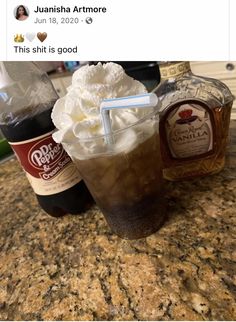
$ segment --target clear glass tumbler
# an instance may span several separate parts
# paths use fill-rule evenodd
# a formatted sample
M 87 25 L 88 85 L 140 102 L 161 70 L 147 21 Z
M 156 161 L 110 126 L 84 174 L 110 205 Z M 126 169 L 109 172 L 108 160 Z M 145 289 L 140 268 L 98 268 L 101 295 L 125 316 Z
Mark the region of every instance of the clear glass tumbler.
M 165 219 L 166 214 L 165 197 L 164 199 L 162 172 L 162 164 L 160 152 L 159 131 L 159 120 L 158 113 L 153 111 L 132 125 L 112 133 L 112 137 L 108 138 L 106 135 L 64 143 L 63 146 L 70 155 L 78 168 L 82 177 L 95 200 L 105 217 L 107 222 L 114 233 L 123 238 L 130 239 L 135 239 L 145 237 L 157 231 Z M 113 142 L 111 145 L 106 142 Z

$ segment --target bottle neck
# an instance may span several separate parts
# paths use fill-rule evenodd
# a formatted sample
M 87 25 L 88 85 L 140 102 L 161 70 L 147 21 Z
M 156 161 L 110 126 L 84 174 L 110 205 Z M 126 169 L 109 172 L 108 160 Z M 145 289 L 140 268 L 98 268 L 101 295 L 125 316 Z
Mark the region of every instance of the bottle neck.
M 183 62 L 176 62 L 172 63 L 168 62 L 169 63 L 160 64 L 159 67 L 162 80 L 163 79 L 176 78 L 183 75 L 187 73 L 191 73 L 190 63 L 185 61 Z

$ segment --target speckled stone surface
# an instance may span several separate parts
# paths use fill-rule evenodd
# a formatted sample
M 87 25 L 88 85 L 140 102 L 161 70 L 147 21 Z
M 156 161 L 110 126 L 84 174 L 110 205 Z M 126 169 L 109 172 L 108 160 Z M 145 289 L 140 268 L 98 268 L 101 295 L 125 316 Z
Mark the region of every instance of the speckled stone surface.
M 168 188 L 169 218 L 158 232 L 145 239 L 130 241 L 123 240 L 111 233 L 101 213 L 96 206 L 81 216 L 66 216 L 59 219 L 51 218 L 40 209 L 24 174 L 15 159 L 6 162 L 0 165 L 0 320 L 224 320 L 236 320 L 236 152 L 236 145 L 232 144 L 228 153 L 227 166 L 220 174 L 187 182 L 170 184 Z

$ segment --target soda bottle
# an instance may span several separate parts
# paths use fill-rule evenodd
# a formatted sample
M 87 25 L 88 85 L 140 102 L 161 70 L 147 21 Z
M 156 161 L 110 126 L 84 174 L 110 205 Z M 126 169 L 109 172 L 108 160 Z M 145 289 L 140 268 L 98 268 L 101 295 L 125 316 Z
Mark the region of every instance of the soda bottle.
M 55 128 L 51 119 L 51 111 L 54 104 L 58 97 L 56 92 L 51 82 L 46 73 L 39 69 L 35 63 L 29 62 L 0 62 L 0 128 L 10 144 L 23 168 L 35 193 L 41 207 L 49 214 L 55 217 L 59 217 L 68 213 L 75 214 L 85 211 L 91 204 L 92 198 L 87 188 L 70 158 L 61 145 L 54 142 L 52 138 L 52 134 Z

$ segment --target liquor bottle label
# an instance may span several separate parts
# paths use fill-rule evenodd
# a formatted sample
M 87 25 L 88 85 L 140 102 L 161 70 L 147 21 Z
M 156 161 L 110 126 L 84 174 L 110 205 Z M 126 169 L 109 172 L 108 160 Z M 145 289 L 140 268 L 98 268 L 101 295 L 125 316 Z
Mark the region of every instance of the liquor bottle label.
M 81 179 L 77 169 L 68 155 L 63 148 L 62 145 L 55 142 L 52 137 L 53 131 L 44 135 L 28 140 L 20 142 L 9 142 L 24 170 L 35 193 L 39 195 L 50 195 L 61 192 L 77 184 Z
M 172 157 L 180 159 L 199 156 L 208 153 L 213 150 L 213 135 L 212 124 L 208 110 L 202 106 L 196 103 L 191 104 L 182 104 L 175 108 L 169 113 L 165 123 L 165 130 L 168 144 L 170 152 Z

